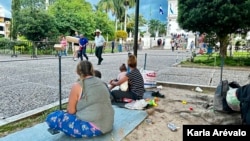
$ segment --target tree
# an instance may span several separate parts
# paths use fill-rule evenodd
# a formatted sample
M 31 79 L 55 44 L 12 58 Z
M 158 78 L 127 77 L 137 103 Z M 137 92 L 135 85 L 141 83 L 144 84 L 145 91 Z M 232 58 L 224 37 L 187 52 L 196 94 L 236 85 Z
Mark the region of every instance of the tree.
M 39 10 L 43 9 L 41 10 L 45 10 L 45 8 L 46 4 L 45 6 L 45 0 L 19 0 L 21 4 L 22 9 L 26 9 L 26 8 Z
M 97 9 L 101 11 L 105 11 L 106 13 L 111 12 L 113 16 L 115 13 L 114 3 L 113 0 L 100 0 L 97 5 Z
M 134 7 L 136 3 L 135 0 L 126 0 L 124 1 L 125 11 L 124 24 L 124 31 L 128 32 L 127 31 L 127 13 L 128 9 Z
M 208 0 L 204 1 L 198 0 L 178 0 L 178 16 L 177 20 L 181 28 L 190 31 L 194 32 L 198 31 L 201 33 L 215 33 L 220 43 L 220 53 L 224 58 L 227 54 L 227 46 L 229 42 L 230 37 L 229 36 L 230 33 L 233 33 L 239 29 L 249 30 L 250 20 L 248 20 L 250 13 L 250 0 L 239 0 L 235 1 L 229 0 Z
M 19 23 L 23 23 L 21 24 L 19 24 L 18 29 L 19 33 L 24 36 L 29 40 L 34 41 L 40 41 L 48 37 L 50 40 L 55 39 L 58 34 L 58 32 L 55 25 L 56 25 L 56 23 L 54 17 L 49 15 L 44 11 L 31 11 L 28 9 L 23 9 L 19 14 L 22 18 L 19 19 Z
M 108 15 L 105 13 L 98 11 L 96 11 L 95 24 L 96 25 L 95 28 L 97 29 L 101 29 L 103 37 L 104 36 L 106 35 L 112 38 L 114 38 L 115 31 L 114 27 L 114 23 L 113 25 L 112 21 L 110 21 Z
M 107 12 L 105 13 L 111 12 L 112 15 L 115 16 L 115 27 L 116 25 L 115 29 L 117 32 L 117 21 L 116 12 L 117 14 L 116 9 L 114 4 L 114 0 L 101 0 L 98 2 L 97 9 L 98 11 Z
M 92 33 L 94 32 L 96 24 L 95 23 L 95 16 L 93 10 L 92 12 L 92 7 L 90 3 L 80 0 L 56 0 L 54 4 L 50 6 L 48 10 L 49 14 L 54 16 L 56 20 L 56 26 L 60 33 L 62 34 L 69 35 L 77 31 L 81 33 L 85 34 L 86 37 L 93 37 Z
M 135 14 L 133 13 L 134 14 L 130 14 L 128 20 L 127 27 L 127 31 L 130 32 L 134 32 L 135 22 Z M 144 15 L 139 15 L 139 26 L 144 26 L 147 22 L 147 20 L 142 16 Z
M 115 16 L 116 30 L 117 32 L 117 23 L 118 21 L 122 23 L 123 21 L 124 23 L 124 29 L 126 32 L 127 26 L 127 10 L 130 8 L 134 7 L 136 2 L 134 1 L 136 0 L 100 0 L 97 6 L 97 9 L 101 11 L 105 11 L 106 13 L 111 12 L 112 15 Z
M 11 4 L 12 10 L 12 18 L 11 27 L 11 31 L 10 35 L 11 39 L 15 40 L 17 39 L 18 29 L 17 31 L 18 27 L 18 18 L 20 18 L 19 13 L 21 8 L 21 4 L 19 0 L 12 0 L 12 6 Z
M 153 19 L 149 21 L 149 33 L 150 31 L 151 35 L 155 35 L 157 31 L 158 33 L 160 28 L 161 28 L 162 24 L 159 20 L 158 20 Z
M 160 35 L 164 36 L 166 33 L 166 25 L 167 27 L 166 23 L 162 23 L 161 21 L 159 28 L 158 27 L 159 33 Z
M 118 30 L 115 35 L 115 36 L 117 40 L 121 38 L 123 39 L 121 40 L 126 40 L 128 36 L 127 34 L 128 33 L 122 30 Z

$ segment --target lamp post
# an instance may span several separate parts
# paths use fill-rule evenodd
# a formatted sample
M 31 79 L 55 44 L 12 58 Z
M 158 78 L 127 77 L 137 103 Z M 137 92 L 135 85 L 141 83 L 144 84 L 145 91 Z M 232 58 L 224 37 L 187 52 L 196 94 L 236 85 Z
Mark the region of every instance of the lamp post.
M 129 0 L 125 0 L 124 4 L 125 6 L 125 13 L 124 26 L 124 31 L 127 32 L 126 29 L 127 17 L 127 13 L 129 4 Z
M 139 13 L 139 0 L 135 0 L 136 4 L 135 13 L 135 28 L 134 43 L 134 54 L 137 58 L 138 41 L 138 27 Z

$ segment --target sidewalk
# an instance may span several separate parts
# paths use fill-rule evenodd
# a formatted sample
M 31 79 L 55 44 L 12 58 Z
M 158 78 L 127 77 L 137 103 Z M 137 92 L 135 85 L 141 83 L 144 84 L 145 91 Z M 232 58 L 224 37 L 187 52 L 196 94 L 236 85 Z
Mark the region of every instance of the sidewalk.
M 5 119 L 0 119 L 0 126 L 27 116 L 42 111 L 44 106 L 48 108 L 52 106 L 50 104 L 54 103 L 54 105 L 58 104 L 59 96 L 59 71 L 58 58 L 54 57 L 48 58 L 40 58 L 32 59 L 28 57 L 22 57 L 12 58 L 9 56 L 0 56 L 0 61 L 6 61 L 1 63 L 0 86 L 1 91 L 0 94 L 0 101 L 2 105 L 0 108 L 0 115 L 3 115 Z M 220 81 L 220 68 L 213 68 L 209 69 L 205 68 L 191 68 L 175 66 L 182 60 L 184 60 L 191 55 L 185 51 L 172 52 L 169 50 L 144 50 L 142 51 L 138 51 L 137 57 L 138 61 L 138 68 L 141 69 L 154 70 L 157 75 L 157 80 L 159 84 L 166 83 L 166 86 L 172 87 L 183 88 L 184 86 L 190 90 L 191 89 L 196 86 L 203 88 L 215 88 Z M 94 68 L 102 72 L 102 76 L 103 81 L 108 82 L 116 77 L 119 72 L 119 66 L 127 61 L 127 52 L 122 53 L 108 54 L 103 54 L 104 61 L 103 61 L 102 65 L 97 66 L 97 58 L 92 54 L 89 55 L 89 60 L 93 63 Z M 62 57 L 61 74 L 61 85 L 62 99 L 67 99 L 71 85 L 78 77 L 75 72 L 76 65 L 79 61 L 73 61 L 73 59 L 70 55 L 69 57 Z M 236 81 L 243 85 L 248 83 L 248 79 L 249 71 L 245 70 L 232 70 L 224 67 L 223 74 L 223 79 L 228 79 L 228 81 Z M 21 61 L 8 61 L 9 59 L 16 60 L 23 60 Z

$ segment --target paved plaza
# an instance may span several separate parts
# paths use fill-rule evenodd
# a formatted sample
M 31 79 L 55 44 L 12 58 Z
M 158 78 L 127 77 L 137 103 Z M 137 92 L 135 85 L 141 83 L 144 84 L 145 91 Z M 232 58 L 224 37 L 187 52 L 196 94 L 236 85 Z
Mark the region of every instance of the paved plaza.
M 46 57 L 38 56 L 38 58 L 33 58 L 21 56 L 13 57 L 0 55 L 0 90 L 0 101 L 1 105 L 0 110 L 1 111 L 0 116 L 6 118 L 15 116 L 44 106 L 53 103 L 58 102 L 59 98 L 59 61 L 57 57 L 53 56 Z M 141 51 L 138 51 L 137 55 L 138 61 L 138 69 L 154 70 L 157 75 L 157 81 L 176 84 L 185 84 L 197 86 L 201 86 L 216 87 L 220 80 L 221 69 L 217 67 L 211 68 L 199 68 L 181 67 L 177 65 L 181 60 L 184 60 L 190 57 L 190 53 L 185 51 L 177 51 L 173 52 L 169 50 L 145 50 Z M 89 60 L 94 64 L 94 68 L 101 71 L 103 81 L 108 82 L 116 77 L 119 72 L 119 67 L 122 63 L 126 63 L 128 54 L 127 52 L 113 54 L 109 53 L 103 55 L 104 60 L 102 65 L 97 65 L 97 59 L 93 54 L 89 54 Z M 67 98 L 72 84 L 78 77 L 75 72 L 76 65 L 79 61 L 73 61 L 72 56 L 63 57 L 61 60 L 61 87 L 62 99 Z M 235 69 L 223 68 L 223 79 L 227 79 L 230 81 L 236 81 L 243 85 L 248 83 L 249 70 L 243 69 Z M 3 122 L 0 118 L 0 123 L 4 123 Z

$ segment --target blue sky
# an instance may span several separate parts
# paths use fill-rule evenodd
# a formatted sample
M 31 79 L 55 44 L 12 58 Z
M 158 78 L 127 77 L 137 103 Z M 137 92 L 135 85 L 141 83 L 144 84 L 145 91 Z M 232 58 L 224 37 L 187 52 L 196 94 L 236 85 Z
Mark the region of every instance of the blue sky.
M 140 14 L 144 16 L 147 20 L 154 19 L 159 20 L 163 22 L 165 22 L 168 20 L 166 19 L 167 13 L 167 0 L 140 0 L 139 11 Z M 10 18 L 11 16 L 11 0 L 0 0 L 0 6 L 2 6 L 3 7 L 5 12 L 5 16 Z M 85 0 L 91 3 L 93 5 L 98 3 L 100 1 L 98 0 Z M 161 4 L 164 14 L 162 15 L 159 14 L 159 8 Z M 135 9 L 131 9 L 130 8 L 129 13 L 134 13 L 135 11 Z
M 0 7 L 1 5 L 4 9 L 5 16 L 9 18 L 11 17 L 11 9 L 10 11 L 11 7 L 11 0 L 0 0 Z
M 153 19 L 159 20 L 163 22 L 165 22 L 168 20 L 166 19 L 167 13 L 167 0 L 140 0 L 139 11 L 140 14 L 144 16 L 144 18 L 148 20 Z M 96 4 L 100 1 L 98 0 L 85 0 L 89 2 L 93 5 L 94 4 Z M 164 13 L 163 15 L 160 15 L 159 12 L 160 5 L 161 5 Z M 135 9 L 131 9 L 130 8 L 129 13 L 134 13 L 135 11 Z

